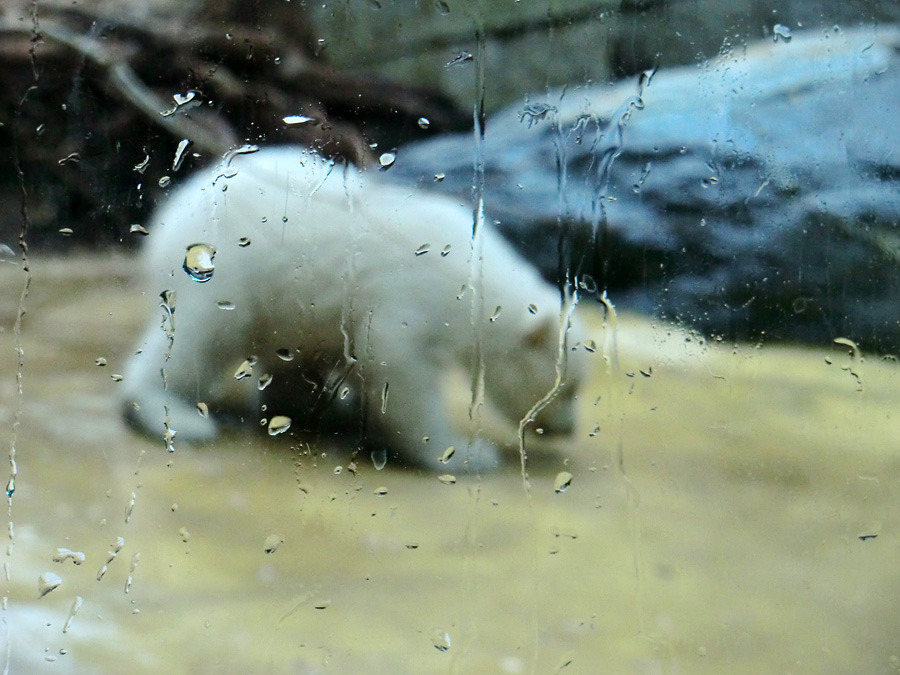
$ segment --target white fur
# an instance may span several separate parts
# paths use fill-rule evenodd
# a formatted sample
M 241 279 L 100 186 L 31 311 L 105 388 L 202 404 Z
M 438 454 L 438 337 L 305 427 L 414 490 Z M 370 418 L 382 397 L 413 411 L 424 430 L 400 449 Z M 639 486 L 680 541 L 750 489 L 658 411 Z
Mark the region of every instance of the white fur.
M 359 398 L 369 444 L 388 446 L 408 462 L 434 466 L 447 446 L 456 446 L 455 464 L 466 458 L 474 468 L 487 468 L 497 463 L 495 444 L 480 438 L 470 446 L 467 432 L 456 429 L 439 385 L 453 367 L 475 373 L 476 333 L 472 320 L 474 287 L 484 293 L 478 321 L 482 338 L 485 398 L 516 424 L 556 384 L 561 296 L 491 228 L 483 231 L 483 278 L 470 286 L 472 212 L 446 198 L 393 185 L 372 174 L 332 164 L 304 150 L 287 147 L 243 155 L 195 177 L 173 195 L 154 216 L 144 257 L 149 295 L 172 289 L 176 294 L 172 349 L 157 311 L 128 366 L 124 383 L 128 415 L 150 434 L 162 434 L 169 425 L 179 440 L 208 441 L 217 435 L 216 411 L 233 406 L 253 420 L 281 413 L 278 400 L 269 402 L 267 413 L 260 412 L 257 379 L 263 372 L 296 380 L 298 388 L 314 378 L 318 390 L 348 386 Z M 187 247 L 200 242 L 216 248 L 214 275 L 206 284 L 193 281 L 182 268 Z M 572 428 L 572 368 L 568 384 L 537 420 L 551 431 Z M 233 372 L 251 354 L 259 358 L 251 379 L 236 382 Z M 214 414 L 204 419 L 195 409 L 197 401 L 206 401 Z M 274 352 L 289 349 L 297 358 L 286 364 Z M 220 300 L 234 303 L 231 312 L 218 307 Z M 494 322 L 489 319 L 499 305 L 502 309 Z M 251 240 L 249 246 L 239 246 L 241 236 Z M 416 256 L 416 251 L 427 244 L 431 249 Z

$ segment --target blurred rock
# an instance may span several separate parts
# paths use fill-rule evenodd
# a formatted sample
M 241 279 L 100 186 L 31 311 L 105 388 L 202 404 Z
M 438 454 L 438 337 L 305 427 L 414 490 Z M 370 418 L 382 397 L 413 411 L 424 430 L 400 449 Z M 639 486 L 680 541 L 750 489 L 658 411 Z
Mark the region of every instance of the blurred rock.
M 702 65 L 661 71 L 612 85 L 565 89 L 525 100 L 488 119 L 484 143 L 484 195 L 486 212 L 548 278 L 560 281 L 573 274 L 590 274 L 618 305 L 679 320 L 723 339 L 779 339 L 825 343 L 840 335 L 882 352 L 900 347 L 900 157 L 894 150 L 900 146 L 900 54 L 900 29 L 892 25 L 844 31 L 833 27 L 732 49 Z M 475 144 L 471 133 L 437 138 L 400 149 L 393 177 L 472 198 Z

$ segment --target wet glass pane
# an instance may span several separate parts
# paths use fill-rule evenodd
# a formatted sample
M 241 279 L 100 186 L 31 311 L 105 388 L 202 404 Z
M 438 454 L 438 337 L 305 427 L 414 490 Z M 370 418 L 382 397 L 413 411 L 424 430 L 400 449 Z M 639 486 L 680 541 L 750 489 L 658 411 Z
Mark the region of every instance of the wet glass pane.
M 70 2 L 13 0 L 0 8 L 0 410 L 7 500 L 0 657 L 5 672 L 542 673 L 879 673 L 900 671 L 897 610 L 898 432 L 895 412 L 900 322 L 898 303 L 900 12 L 894 2 L 734 2 L 426 0 Z

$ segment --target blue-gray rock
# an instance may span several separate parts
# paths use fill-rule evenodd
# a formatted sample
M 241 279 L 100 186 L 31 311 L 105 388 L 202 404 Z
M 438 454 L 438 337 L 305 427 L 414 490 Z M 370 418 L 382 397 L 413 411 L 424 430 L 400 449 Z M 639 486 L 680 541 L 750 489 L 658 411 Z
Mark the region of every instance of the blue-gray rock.
M 830 29 L 734 47 L 710 62 L 645 75 L 640 81 L 566 89 L 532 97 L 487 119 L 483 146 L 485 211 L 548 278 L 560 280 L 589 274 L 617 305 L 675 319 L 725 339 L 777 339 L 827 343 L 840 335 L 882 352 L 900 349 L 900 48 L 900 27 L 884 25 L 845 31 Z M 396 179 L 473 198 L 476 141 L 472 133 L 441 137 L 401 148 L 391 173 Z

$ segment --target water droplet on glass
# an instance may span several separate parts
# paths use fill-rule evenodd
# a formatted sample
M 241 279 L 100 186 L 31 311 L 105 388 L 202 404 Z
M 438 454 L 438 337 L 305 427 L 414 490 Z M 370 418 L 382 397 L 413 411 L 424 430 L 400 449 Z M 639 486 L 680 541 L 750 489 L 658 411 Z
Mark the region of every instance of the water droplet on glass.
M 173 100 L 177 106 L 183 106 L 195 101 L 197 95 L 196 91 L 189 90 L 186 94 L 173 94 Z
M 285 348 L 281 348 L 276 350 L 276 354 L 278 358 L 286 362 L 291 362 L 294 358 L 294 356 L 290 349 Z
M 284 543 L 284 539 L 282 535 L 278 534 L 269 534 L 264 541 L 264 552 L 267 554 L 272 554 Z
M 136 500 L 136 493 L 132 492 L 130 500 L 126 507 L 125 512 L 124 523 L 128 524 L 132 515 Z
M 290 126 L 297 125 L 301 125 L 311 123 L 316 121 L 315 118 L 304 115 L 291 115 L 283 118 L 283 123 Z
M 58 161 L 58 165 L 62 166 L 68 163 L 72 163 L 77 164 L 80 160 L 80 153 L 74 152 L 59 160 Z
M 380 155 L 379 160 L 380 168 L 383 170 L 390 168 L 395 161 L 396 157 L 395 153 L 391 152 L 385 152 Z
M 149 232 L 146 228 L 139 224 L 132 224 L 129 229 L 130 233 L 139 234 L 145 236 L 149 234 Z
M 265 373 L 260 376 L 257 384 L 258 390 L 262 391 L 270 385 L 273 379 L 273 375 L 269 373 Z
M 274 436 L 285 432 L 291 427 L 291 417 L 280 415 L 274 415 L 268 425 L 267 433 L 271 436 Z
M 442 484 L 449 485 L 455 484 L 457 479 L 454 475 L 450 474 L 445 474 L 437 476 L 437 478 Z
M 441 251 L 440 253 L 441 257 L 445 257 L 450 254 L 451 249 L 451 245 L 447 244 Z
M 375 489 L 373 493 L 375 496 L 382 497 L 387 495 L 388 491 L 387 487 L 383 486 L 380 486 Z
M 501 306 L 497 306 L 492 314 L 489 318 L 490 323 L 491 322 L 495 322 L 498 320 L 501 313 Z
M 170 315 L 174 313 L 176 305 L 177 293 L 172 290 L 165 290 L 160 293 L 161 305 Z
M 414 252 L 415 256 L 420 256 L 430 251 L 431 245 L 427 243 L 420 245 Z
M 381 413 L 385 414 L 387 406 L 389 394 L 389 383 L 386 382 L 383 388 L 382 395 Z
M 51 572 L 46 572 L 41 574 L 38 580 L 39 599 L 43 597 L 61 585 L 63 579 L 58 575 Z
M 235 372 L 233 377 L 237 380 L 242 380 L 248 378 L 252 376 L 252 366 L 250 363 L 249 359 L 242 362 L 242 363 Z
M 139 163 L 133 167 L 134 171 L 140 173 L 138 174 L 143 174 L 149 164 L 150 160 L 149 154 L 147 154 L 144 159 Z
M 167 176 L 163 176 L 158 180 L 158 184 L 160 188 L 167 188 L 171 183 L 171 177 Z
M 221 300 L 216 302 L 217 307 L 225 311 L 232 311 L 236 308 L 233 302 L 226 300 Z
M 107 365 L 107 361 L 106 358 L 102 357 L 98 357 L 95 361 L 95 365 L 99 367 L 103 367 Z
M 343 387 L 340 392 L 338 397 L 342 400 L 346 399 L 350 392 L 350 391 L 349 387 Z
M 187 247 L 183 265 L 183 268 L 190 278 L 200 283 L 203 283 L 211 279 L 215 268 L 213 261 L 216 254 L 215 248 L 207 244 L 201 243 L 196 243 Z
M 251 244 L 251 240 L 247 237 L 241 237 L 238 241 L 238 245 L 243 248 L 245 248 Z
M 435 0 L 435 7 L 439 14 L 446 15 L 450 13 L 450 7 L 445 0 Z
M 418 126 L 422 129 L 428 129 L 430 126 L 430 121 L 428 118 L 424 117 L 420 117 L 417 122 Z
M 434 175 L 434 181 L 437 182 L 441 182 L 446 178 L 445 173 L 441 172 Z
M 370 455 L 375 469 L 380 471 L 385 467 L 387 460 L 387 453 L 385 449 L 375 449 L 371 451 Z
M 861 352 L 857 344 L 851 339 L 842 337 L 838 337 L 832 341 L 836 344 L 841 345 L 849 348 L 851 356 L 854 360 L 858 360 L 861 356 Z
M 442 629 L 434 629 L 431 636 L 434 647 L 442 652 L 447 652 L 451 646 L 451 639 L 449 633 Z
M 445 464 L 449 462 L 455 454 L 456 451 L 454 446 L 449 446 L 439 458 L 441 462 Z
M 785 43 L 786 43 L 791 41 L 792 36 L 792 32 L 791 28 L 785 25 L 781 24 L 775 24 L 773 28 L 774 36 L 774 41 L 778 41 L 780 37 Z
M 557 474 L 554 481 L 554 491 L 558 494 L 565 492 L 570 486 L 574 477 L 571 473 L 563 471 Z
M 71 236 L 74 232 L 75 231 L 71 228 L 62 228 L 57 231 L 64 236 Z
M 529 304 L 527 308 L 529 312 L 533 315 L 537 314 L 538 311 L 538 307 L 534 304 Z
M 112 373 L 110 376 L 113 381 L 117 382 L 121 382 L 124 378 L 121 374 L 116 373 Z
M 209 414 L 209 410 L 208 406 L 205 402 L 199 401 L 196 405 L 197 410 L 201 417 L 208 418 Z
M 70 559 L 76 565 L 80 565 L 84 563 L 85 559 L 85 554 L 82 552 L 78 552 L 65 548 L 57 548 L 57 553 L 53 556 L 52 561 L 59 563 L 63 563 Z
M 466 62 L 473 60 L 473 56 L 470 52 L 466 51 L 462 51 L 455 57 L 450 61 L 446 63 L 444 67 L 448 69 L 452 67 L 457 66 Z
M 177 146 L 172 165 L 172 171 L 178 171 L 180 168 L 186 156 L 186 152 L 191 144 L 191 141 L 187 139 L 182 139 Z
M 83 598 L 80 596 L 76 596 L 71 606 L 70 611 L 62 629 L 62 633 L 67 633 L 71 626 L 72 621 L 74 617 L 83 604 Z M 64 650 L 60 650 L 60 654 L 64 654 Z
M 588 339 L 583 342 L 583 346 L 585 350 L 592 353 L 596 353 L 597 347 L 595 341 L 590 339 Z

